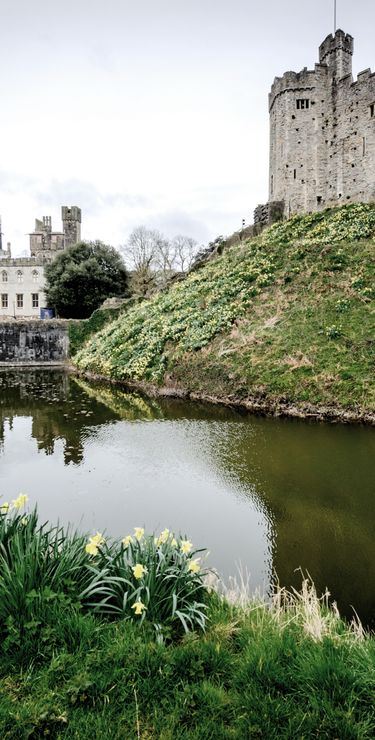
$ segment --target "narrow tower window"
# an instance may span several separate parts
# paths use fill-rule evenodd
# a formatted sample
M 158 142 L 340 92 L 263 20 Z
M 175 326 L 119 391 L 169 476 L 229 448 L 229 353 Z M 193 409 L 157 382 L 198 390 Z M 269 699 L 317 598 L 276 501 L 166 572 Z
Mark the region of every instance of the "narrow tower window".
M 363 137 L 363 156 L 365 156 L 366 152 L 366 137 Z
M 304 110 L 309 109 L 310 105 L 310 103 L 309 99 L 297 99 L 296 102 L 296 106 L 298 110 Z
M 275 176 L 271 175 L 271 179 L 270 190 L 272 196 L 273 194 L 273 189 L 274 181 L 274 177 Z
M 294 180 L 296 179 L 296 170 L 295 168 L 293 172 Z
M 370 105 L 370 116 L 371 118 L 375 117 L 375 103 L 374 103 Z

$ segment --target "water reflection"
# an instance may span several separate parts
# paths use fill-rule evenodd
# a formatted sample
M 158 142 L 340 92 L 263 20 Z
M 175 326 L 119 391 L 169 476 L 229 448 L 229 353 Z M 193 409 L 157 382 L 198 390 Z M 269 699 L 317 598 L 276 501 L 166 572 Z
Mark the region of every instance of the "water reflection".
M 63 440 L 64 463 L 78 465 L 83 462 L 84 450 L 84 440 L 89 432 L 94 433 L 94 428 L 99 424 L 108 422 L 117 417 L 101 404 L 95 404 L 86 398 L 74 381 L 65 373 L 58 370 L 47 371 L 40 369 L 31 370 L 27 369 L 23 371 L 0 371 L 0 449 L 4 444 L 6 424 L 11 431 L 15 417 L 32 417 L 31 437 L 35 440 L 39 451 L 44 451 L 46 455 L 54 455 L 56 440 Z
M 224 575 L 232 574 L 238 561 L 251 570 L 252 586 L 270 588 L 275 570 L 282 586 L 299 585 L 301 576 L 295 572 L 300 566 L 311 574 L 320 590 L 328 586 L 345 614 L 350 614 L 352 604 L 366 622 L 375 614 L 374 473 L 375 436 L 372 429 L 311 424 L 243 416 L 230 410 L 172 400 L 159 401 L 77 379 L 61 371 L 0 371 L 0 455 L 2 492 L 12 497 L 25 488 L 47 518 L 72 521 L 87 528 L 104 527 L 116 536 L 124 534 L 124 527 L 145 524 L 150 529 L 166 526 L 185 532 L 212 550 L 212 561 Z

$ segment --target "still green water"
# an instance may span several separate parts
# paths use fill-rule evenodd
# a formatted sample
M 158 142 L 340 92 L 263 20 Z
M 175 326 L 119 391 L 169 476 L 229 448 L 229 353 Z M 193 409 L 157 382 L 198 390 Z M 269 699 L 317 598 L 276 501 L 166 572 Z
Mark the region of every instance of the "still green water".
M 28 493 L 31 507 L 37 503 L 42 519 L 71 523 L 83 531 L 105 530 L 109 535 L 123 537 L 137 526 L 144 526 L 148 532 L 167 528 L 187 535 L 197 545 L 210 549 L 209 562 L 227 580 L 241 568 L 252 590 L 268 594 L 277 578 L 281 585 L 298 587 L 301 582 L 300 568 L 311 575 L 320 591 L 328 587 L 343 614 L 351 617 L 353 606 L 366 624 L 374 624 L 375 608 L 375 430 L 358 426 L 329 425 L 263 418 L 190 402 L 148 399 L 135 393 L 83 381 L 58 370 L 0 371 L 0 496 L 9 501 L 22 491 Z

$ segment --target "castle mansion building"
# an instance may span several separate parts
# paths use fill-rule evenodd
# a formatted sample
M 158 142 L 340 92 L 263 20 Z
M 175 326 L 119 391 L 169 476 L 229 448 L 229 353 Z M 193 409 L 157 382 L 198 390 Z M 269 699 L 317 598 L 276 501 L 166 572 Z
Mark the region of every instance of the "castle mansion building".
M 62 218 L 63 230 L 59 232 L 52 232 L 51 217 L 45 217 L 41 220 L 36 219 L 34 232 L 30 233 L 30 257 L 11 258 L 11 245 L 8 242 L 6 250 L 2 248 L 2 238 L 0 226 L 0 318 L 39 318 L 41 309 L 46 307 L 44 288 L 45 284 L 45 277 L 44 273 L 45 265 L 50 262 L 63 250 L 79 242 L 81 238 L 81 208 L 62 206 Z
M 288 217 L 294 213 L 309 212 L 344 203 L 375 201 L 375 74 L 366 68 L 354 81 L 352 74 L 353 38 L 338 29 L 334 35 L 329 35 L 319 48 L 319 61 L 313 70 L 304 69 L 298 73 L 290 71 L 274 80 L 269 97 L 270 135 L 269 203 L 256 209 L 255 222 L 270 222 L 276 214 Z

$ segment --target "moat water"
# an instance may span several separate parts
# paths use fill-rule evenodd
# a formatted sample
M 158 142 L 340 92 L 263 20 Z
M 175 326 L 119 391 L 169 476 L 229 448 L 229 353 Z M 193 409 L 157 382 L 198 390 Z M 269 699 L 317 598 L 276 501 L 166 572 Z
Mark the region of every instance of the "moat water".
M 226 579 L 239 573 L 248 574 L 250 589 L 268 595 L 277 577 L 281 585 L 298 587 L 301 582 L 300 568 L 311 576 L 320 592 L 327 586 L 343 614 L 350 617 L 355 609 L 365 623 L 375 625 L 375 432 L 371 428 L 322 424 L 263 418 L 205 405 L 188 402 L 147 399 L 137 394 L 83 381 L 58 370 L 0 370 L 0 497 L 8 501 L 22 492 L 28 493 L 30 506 L 37 504 L 42 520 L 72 524 L 83 531 L 105 530 L 109 536 L 122 537 L 141 525 L 150 533 L 165 527 L 188 536 L 197 546 L 209 548 L 208 563 Z

